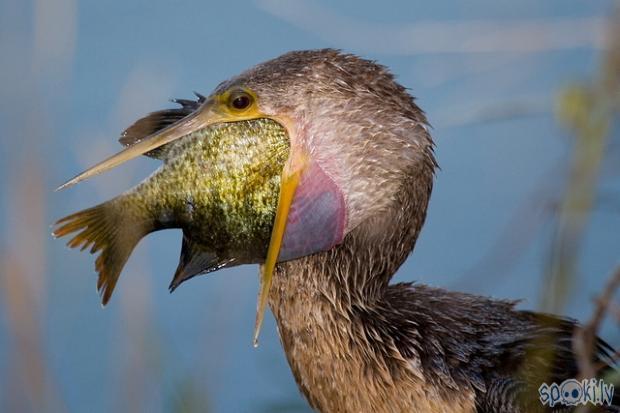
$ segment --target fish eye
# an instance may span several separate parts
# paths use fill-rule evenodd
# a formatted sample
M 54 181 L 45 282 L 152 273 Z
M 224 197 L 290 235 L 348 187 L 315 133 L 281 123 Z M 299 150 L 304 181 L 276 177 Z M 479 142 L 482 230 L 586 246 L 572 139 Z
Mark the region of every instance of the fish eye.
M 238 111 L 247 109 L 252 105 L 253 99 L 251 95 L 244 91 L 236 91 L 238 92 L 231 93 L 229 101 L 229 106 L 233 109 Z

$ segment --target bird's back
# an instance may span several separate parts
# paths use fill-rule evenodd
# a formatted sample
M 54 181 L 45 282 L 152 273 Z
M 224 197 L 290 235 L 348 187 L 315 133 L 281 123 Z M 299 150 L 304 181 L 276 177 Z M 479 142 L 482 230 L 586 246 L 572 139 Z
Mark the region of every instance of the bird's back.
M 398 284 L 389 287 L 385 299 L 385 313 L 392 315 L 388 323 L 398 325 L 394 332 L 400 352 L 406 357 L 418 356 L 422 373 L 435 385 L 446 390 L 446 396 L 461 387 L 474 389 L 477 412 L 520 412 L 573 411 L 574 407 L 558 404 L 552 409 L 542 403 L 539 389 L 543 384 L 560 386 L 565 380 L 578 379 L 579 371 L 574 350 L 574 333 L 578 325 L 575 320 L 515 309 L 515 302 L 497 300 L 420 285 Z M 593 356 L 593 364 L 600 367 L 597 378 L 609 377 L 616 367 L 612 358 L 613 348 L 598 339 Z M 611 405 L 600 411 L 620 412 L 620 397 L 616 394 Z

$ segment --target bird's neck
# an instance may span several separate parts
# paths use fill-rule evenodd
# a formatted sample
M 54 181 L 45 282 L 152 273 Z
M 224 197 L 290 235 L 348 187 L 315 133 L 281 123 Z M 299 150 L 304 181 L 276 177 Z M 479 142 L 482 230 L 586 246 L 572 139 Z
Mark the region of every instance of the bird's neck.
M 424 380 L 398 351 L 392 337 L 389 318 L 386 313 L 392 307 L 386 301 L 389 280 L 412 250 L 423 223 L 431 186 L 412 185 L 404 190 L 394 202 L 394 207 L 368 219 L 348 234 L 343 243 L 329 251 L 277 265 L 270 296 L 270 305 L 275 316 L 283 345 L 291 368 L 300 388 L 313 406 L 320 411 L 409 411 L 414 406 L 430 412 L 445 411 L 442 406 L 435 406 L 423 384 Z
M 362 308 L 377 308 L 388 280 L 389 265 L 382 262 L 379 252 L 372 249 L 357 252 L 351 245 L 355 241 L 347 240 L 334 250 L 279 265 L 276 270 L 270 295 L 270 305 L 277 322 L 281 340 L 290 366 L 300 389 L 314 408 L 321 412 L 376 411 L 388 411 L 379 402 L 391 396 L 384 390 L 392 380 L 389 366 L 381 355 L 372 355 L 373 350 L 369 342 L 364 340 L 365 328 L 358 310 Z M 361 378 L 373 376 L 372 382 L 360 383 Z M 387 383 L 383 385 L 376 384 L 375 379 Z M 369 389 L 378 390 L 371 394 Z M 359 397 L 360 391 L 365 397 Z

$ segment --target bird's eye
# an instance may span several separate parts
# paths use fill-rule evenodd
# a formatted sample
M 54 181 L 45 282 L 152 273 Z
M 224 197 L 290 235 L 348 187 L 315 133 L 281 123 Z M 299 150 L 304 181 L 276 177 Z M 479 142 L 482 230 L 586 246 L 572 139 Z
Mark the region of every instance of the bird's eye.
M 250 107 L 252 103 L 252 97 L 248 93 L 244 92 L 240 92 L 231 95 L 229 103 L 230 107 L 236 110 L 244 110 Z

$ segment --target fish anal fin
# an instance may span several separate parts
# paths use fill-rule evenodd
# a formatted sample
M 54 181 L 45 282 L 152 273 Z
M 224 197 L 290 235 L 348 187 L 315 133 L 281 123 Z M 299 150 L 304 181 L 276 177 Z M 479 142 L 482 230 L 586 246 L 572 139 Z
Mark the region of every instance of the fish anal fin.
M 193 277 L 201 274 L 211 272 L 229 265 L 233 263 L 235 259 L 220 259 L 215 252 L 208 250 L 200 244 L 193 241 L 191 235 L 184 229 L 181 253 L 179 263 L 176 271 L 169 287 L 170 292 L 174 291 L 179 285 Z

